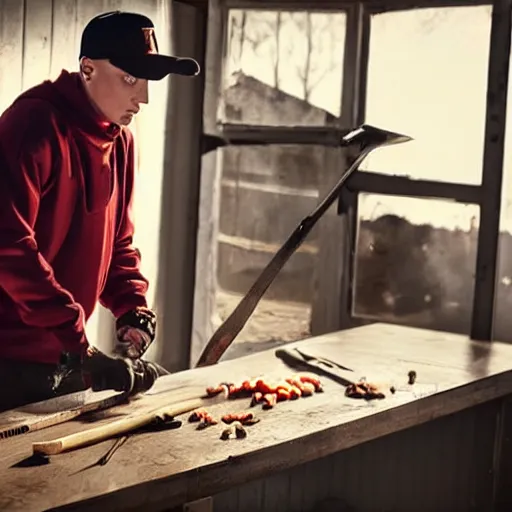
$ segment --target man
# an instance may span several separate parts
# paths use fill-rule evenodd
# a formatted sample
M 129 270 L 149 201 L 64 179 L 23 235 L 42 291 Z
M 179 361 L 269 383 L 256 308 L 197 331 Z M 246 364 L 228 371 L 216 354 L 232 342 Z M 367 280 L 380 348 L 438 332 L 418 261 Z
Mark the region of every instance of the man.
M 146 301 L 148 282 L 140 271 L 140 254 L 132 245 L 134 228 L 131 210 L 134 190 L 134 151 L 132 135 L 127 127 L 142 105 L 148 103 L 148 80 L 159 80 L 171 73 L 193 76 L 200 72 L 197 61 L 160 55 L 152 21 L 141 15 L 116 11 L 100 15 L 90 21 L 82 35 L 78 73 L 63 71 L 55 81 L 46 81 L 20 95 L 0 118 L 0 411 L 87 388 L 123 390 L 131 393 L 150 388 L 158 373 L 155 366 L 140 359 L 155 337 L 156 320 Z M 90 347 L 85 335 L 85 324 L 99 300 L 116 317 L 117 343 L 114 357 L 107 356 Z

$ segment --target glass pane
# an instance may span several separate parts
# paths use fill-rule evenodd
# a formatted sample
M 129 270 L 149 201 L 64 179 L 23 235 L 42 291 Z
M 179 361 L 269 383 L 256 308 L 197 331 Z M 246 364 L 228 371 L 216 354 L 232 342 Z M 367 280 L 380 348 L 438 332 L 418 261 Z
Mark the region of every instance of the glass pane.
M 283 12 L 274 10 L 229 10 L 229 17 L 227 53 L 223 97 L 222 122 L 269 125 L 330 125 L 340 114 L 341 92 L 346 13 Z
M 512 342 L 512 224 L 512 74 L 509 74 L 507 111 L 507 121 L 505 135 L 505 141 L 501 212 L 500 219 L 500 228 L 498 262 L 498 275 L 495 294 L 494 339 L 506 342 Z
M 280 247 L 303 219 L 315 208 L 318 202 L 318 171 L 324 167 L 325 148 L 313 146 L 271 146 L 264 149 L 253 147 L 229 147 L 222 150 L 222 167 L 219 230 L 217 237 L 218 258 L 216 307 L 219 321 L 224 320 L 236 306 Z M 316 271 L 318 230 L 318 224 L 282 269 L 274 282 L 269 288 L 250 319 L 226 355 L 226 359 L 269 348 L 285 342 L 304 338 L 310 335 L 311 302 Z
M 353 312 L 355 316 L 394 323 L 459 333 L 468 334 L 470 329 L 479 220 L 479 208 L 475 205 L 467 205 L 439 200 L 360 194 L 354 290 Z
M 381 14 L 372 17 L 367 91 L 366 122 L 409 135 L 415 139 L 404 146 L 384 148 L 368 157 L 361 168 L 385 174 L 407 175 L 411 178 L 477 184 L 481 182 L 491 15 L 491 6 L 423 9 Z

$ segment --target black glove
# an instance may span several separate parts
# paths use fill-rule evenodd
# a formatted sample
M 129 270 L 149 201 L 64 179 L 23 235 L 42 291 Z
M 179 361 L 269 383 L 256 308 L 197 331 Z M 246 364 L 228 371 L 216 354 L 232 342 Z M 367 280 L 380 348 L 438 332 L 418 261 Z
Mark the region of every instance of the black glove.
M 147 350 L 155 338 L 156 330 L 156 317 L 155 313 L 147 308 L 138 308 L 129 311 L 117 319 L 116 324 L 117 343 L 114 351 L 118 355 L 124 358 L 137 359 L 141 357 Z
M 128 358 L 124 358 L 110 357 L 94 348 L 90 348 L 82 361 L 81 370 L 86 384 L 90 386 L 93 391 L 112 390 L 126 392 L 131 396 L 148 390 L 152 387 L 159 375 L 157 367 L 150 362 L 141 360 L 132 360 Z

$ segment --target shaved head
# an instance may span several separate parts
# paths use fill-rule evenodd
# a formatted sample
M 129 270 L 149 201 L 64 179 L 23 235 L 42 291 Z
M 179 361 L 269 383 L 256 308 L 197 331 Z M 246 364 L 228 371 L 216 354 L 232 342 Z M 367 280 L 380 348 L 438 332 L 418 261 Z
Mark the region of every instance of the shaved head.
M 148 81 L 144 79 L 139 79 L 114 66 L 107 60 L 94 60 L 84 57 L 80 61 L 80 72 L 88 94 L 98 111 L 109 121 L 121 125 L 128 125 L 140 109 L 140 104 L 148 104 Z

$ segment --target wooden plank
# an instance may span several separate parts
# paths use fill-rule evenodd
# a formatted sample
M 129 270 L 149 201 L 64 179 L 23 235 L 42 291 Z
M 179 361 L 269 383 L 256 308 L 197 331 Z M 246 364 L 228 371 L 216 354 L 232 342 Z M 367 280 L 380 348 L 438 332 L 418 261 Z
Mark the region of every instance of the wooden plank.
M 275 488 L 278 484 L 278 478 L 284 480 L 279 493 L 272 505 L 281 511 L 338 512 L 368 511 L 421 512 L 481 511 L 494 510 L 487 483 L 492 477 L 492 450 L 488 450 L 496 435 L 494 426 L 499 410 L 499 401 L 485 404 L 370 442 L 253 482 L 250 489 L 252 495 L 261 494 L 270 485 Z M 247 501 L 244 495 L 249 488 L 245 485 L 214 496 L 215 512 L 238 512 L 243 509 L 255 512 L 268 512 L 259 502 Z M 243 501 L 250 504 L 245 508 L 241 508 L 230 498 L 238 494 Z M 286 475 L 290 481 L 284 483 Z
M 190 366 L 194 366 L 207 343 L 215 330 L 215 319 L 217 315 L 216 293 L 217 289 L 218 246 L 215 242 L 219 233 L 220 211 L 219 205 L 222 193 L 221 180 L 223 170 L 221 161 L 223 154 L 212 151 L 202 156 L 200 178 L 200 198 L 198 210 L 197 251 L 196 260 L 193 321 L 192 334 L 190 340 Z M 226 43 L 226 31 L 227 19 L 221 6 L 220 0 L 211 0 L 208 4 L 208 14 L 207 41 L 204 72 L 205 78 L 203 118 L 204 125 L 203 130 L 209 134 L 218 135 L 219 129 L 217 122 L 217 116 L 222 88 L 224 47 Z
M 300 485 L 290 489 L 290 480 L 289 475 L 285 472 L 281 472 L 274 475 L 274 478 L 268 479 L 263 483 L 261 497 L 262 504 L 261 509 L 270 512 L 280 512 L 283 510 L 280 506 L 282 503 L 287 501 L 288 494 L 296 489 L 300 489 Z M 249 503 L 248 506 L 250 507 L 253 505 Z
M 321 334 L 343 328 L 354 326 L 356 321 L 351 318 L 351 301 L 353 277 L 353 262 L 356 237 L 357 211 L 357 195 L 350 192 L 346 186 L 342 192 L 337 210 L 332 211 L 333 215 L 328 212 L 319 227 L 319 251 L 317 273 L 317 291 L 313 300 L 311 328 L 313 334 Z M 343 73 L 340 126 L 358 126 L 364 122 L 365 109 L 366 81 L 369 33 L 370 28 L 368 15 L 360 5 L 347 10 L 346 44 L 344 48 Z M 341 169 L 352 161 L 351 151 L 347 149 L 339 152 L 326 152 L 326 164 L 320 175 L 320 197 L 338 180 Z
M 272 411 L 254 410 L 262 420 L 250 428 L 248 437 L 240 442 L 224 442 L 218 439 L 222 425 L 197 432 L 192 424 L 186 424 L 179 430 L 140 435 L 130 439 L 105 467 L 76 473 L 102 456 L 111 445 L 111 441 L 54 457 L 48 465 L 20 470 L 8 468 L 30 454 L 31 443 L 61 436 L 88 427 L 77 422 L 5 441 L 2 447 L 0 509 L 29 511 L 69 504 L 71 511 L 79 501 L 82 510 L 101 508 L 117 510 L 127 504 L 150 511 L 163 501 L 170 507 L 212 495 L 227 489 L 346 449 L 501 397 L 512 393 L 512 345 L 470 341 L 466 336 L 381 324 L 347 330 L 291 344 L 308 352 L 333 359 L 354 369 L 354 378 L 365 376 L 371 381 L 395 383 L 397 388 L 405 386 L 408 371 L 414 369 L 417 373 L 416 394 L 400 390 L 377 402 L 363 402 L 345 397 L 341 386 L 324 378 L 325 392 L 295 401 L 281 403 Z M 271 350 L 209 367 L 190 370 L 161 378 L 155 390 L 188 385 L 205 386 L 229 379 L 236 381 L 263 373 L 275 376 L 290 372 Z M 142 398 L 138 403 L 112 409 L 110 419 L 166 402 L 166 392 Z M 244 409 L 248 403 L 228 401 L 210 409 L 215 416 Z M 100 421 L 109 421 L 108 414 Z
M 251 482 L 253 481 L 241 485 L 241 487 L 237 489 L 237 493 L 236 500 L 233 502 L 236 503 L 236 510 L 251 510 L 254 508 L 261 508 L 263 504 L 264 496 L 262 491 L 259 485 L 255 482 Z M 222 506 L 222 502 L 218 503 Z
M 350 251 L 350 221 L 347 215 L 339 215 L 335 205 L 325 213 L 316 228 L 318 233 L 317 252 L 318 250 L 314 279 L 314 293 L 311 303 L 311 333 L 315 336 L 338 330 L 342 324 L 342 308 L 345 271 L 348 260 L 347 256 Z M 341 170 L 347 167 L 346 150 L 337 150 L 330 148 L 326 148 L 324 161 L 325 163 L 319 171 L 319 191 L 320 197 L 324 197 L 340 178 Z
M 201 169 L 201 134 L 203 130 L 203 109 L 205 76 L 203 72 L 196 78 L 173 76 L 169 77 L 170 95 L 166 121 L 168 142 L 165 150 L 164 163 L 165 171 L 162 184 L 163 203 L 162 208 L 162 218 L 166 220 L 162 227 L 160 240 L 159 277 L 156 293 L 157 310 L 161 311 L 160 338 L 173 342 L 160 345 L 159 362 L 170 371 L 182 370 L 190 367 L 190 344 L 193 322 L 197 242 L 197 234 L 199 222 L 200 179 Z M 177 2 L 173 7 L 171 32 L 173 36 L 173 51 L 178 55 L 190 55 L 205 69 L 207 12 Z
M 311 334 L 317 335 L 338 330 L 346 317 L 343 307 L 344 298 L 347 287 L 347 270 L 350 263 L 351 238 L 350 234 L 352 222 L 350 207 L 355 202 L 351 201 L 342 215 L 338 215 L 338 211 L 335 207 L 328 210 L 318 227 L 318 253 L 311 313 Z M 359 21 L 357 8 L 352 8 L 347 11 L 345 41 L 343 51 L 343 75 L 341 91 L 341 114 L 339 122 L 341 127 L 353 125 L 359 121 L 355 112 L 359 106 L 355 82 L 356 67 L 359 57 L 357 53 L 358 44 Z M 319 196 L 323 197 L 339 179 L 339 172 L 350 164 L 350 156 L 347 148 L 337 151 L 325 149 L 325 164 L 319 171 Z
M 52 33 L 52 19 L 53 1 L 42 2 L 39 0 L 25 0 L 25 15 L 24 34 L 23 57 L 23 69 L 22 84 L 23 90 L 33 87 L 50 76 Z
M 213 512 L 213 500 L 210 496 L 196 501 L 185 504 L 183 508 L 183 512 Z
M 462 7 L 486 5 L 491 5 L 493 0 L 429 0 L 431 1 L 422 0 L 363 0 L 363 3 L 365 3 L 372 14 L 377 14 L 386 12 L 399 11 L 407 9 L 420 8 L 437 8 Z
M 352 129 L 348 128 L 329 126 L 277 126 L 255 125 L 247 125 L 231 123 L 224 123 L 220 125 L 221 136 L 225 138 L 229 143 L 236 144 L 244 143 L 265 144 L 275 144 L 279 145 L 288 144 L 296 144 L 323 145 L 333 147 L 339 147 L 341 139 Z
M 77 20 L 77 4 L 78 0 L 59 0 L 53 2 L 51 52 L 50 74 L 49 78 L 56 79 L 60 74 L 63 69 L 73 70 L 78 67 L 78 50 L 79 46 Z
M 359 4 L 369 8 L 374 12 L 383 12 L 393 10 L 400 10 L 420 7 L 451 7 L 473 5 L 487 5 L 491 3 L 489 0 L 363 0 L 361 1 L 355 0 L 266 0 L 262 1 L 258 0 L 225 0 L 226 6 L 231 9 L 278 10 L 284 11 L 288 10 L 301 11 L 322 11 L 341 10 Z M 201 4 L 206 0 L 184 0 L 185 3 L 196 4 Z
M 4 111 L 20 93 L 22 89 L 23 49 L 24 3 L 17 0 L 0 0 L 0 78 L 0 114 Z
M 350 17 L 352 21 L 353 40 L 352 45 L 346 48 L 347 53 L 353 54 L 349 59 L 347 66 L 351 68 L 350 76 L 351 82 L 343 97 L 343 108 L 347 111 L 354 125 L 362 124 L 366 117 L 367 78 L 369 61 L 369 46 L 371 30 L 371 25 L 369 13 L 364 5 L 359 4 L 354 10 Z M 348 328 L 357 325 L 358 320 L 353 318 L 353 306 L 355 265 L 358 221 L 358 196 L 347 188 L 341 192 L 338 208 L 338 212 L 346 218 L 347 232 L 346 238 L 348 242 L 344 248 L 344 264 L 340 306 L 341 322 L 339 328 Z
M 496 282 L 503 171 L 509 69 L 512 22 L 512 0 L 497 0 L 493 6 L 490 42 L 490 52 L 488 76 L 485 139 L 482 182 L 482 199 L 480 211 L 480 223 L 478 238 L 471 332 L 471 337 L 480 340 L 493 340 L 495 292 Z
M 465 482 L 458 481 L 457 485 L 459 492 L 467 492 L 468 485 L 472 488 L 474 493 L 473 500 L 475 510 L 486 510 L 489 506 L 489 502 L 493 500 L 494 483 L 498 475 L 493 472 L 497 436 L 499 436 L 498 424 L 501 410 L 501 404 L 502 400 L 492 402 L 485 405 L 489 413 L 477 415 L 472 423 L 473 433 L 473 447 L 472 452 L 481 465 L 489 470 L 483 474 L 479 474 L 477 470 L 473 471 L 472 478 Z M 460 457 L 461 463 L 465 455 L 461 452 Z M 487 435 L 490 431 L 494 434 L 491 436 Z M 453 438 L 448 441 L 453 443 Z
M 452 199 L 457 202 L 469 204 L 481 204 L 483 189 L 478 185 L 470 185 L 458 183 L 440 182 L 428 180 L 417 179 L 411 179 L 404 176 L 388 175 L 363 171 L 359 171 L 351 176 L 347 181 L 347 187 L 352 190 L 359 192 L 364 192 L 376 194 L 443 199 Z
M 493 502 L 495 512 L 509 512 L 512 508 L 512 488 L 510 484 L 512 480 L 512 397 L 508 397 L 503 400 L 500 412 L 497 431 L 498 435 L 495 453 L 495 462 L 493 468 L 495 476 L 493 494 L 494 498 Z

